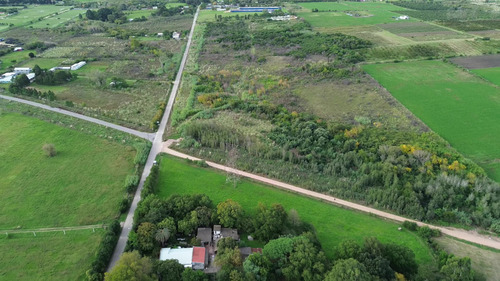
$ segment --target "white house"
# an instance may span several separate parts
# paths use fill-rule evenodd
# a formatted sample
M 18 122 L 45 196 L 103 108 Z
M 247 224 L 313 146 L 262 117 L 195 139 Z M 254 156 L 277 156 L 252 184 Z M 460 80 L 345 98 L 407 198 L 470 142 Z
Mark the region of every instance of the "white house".
M 33 70 L 30 68 L 14 68 L 14 72 L 17 74 L 28 74 Z
M 30 81 L 30 83 L 34 81 L 35 79 L 35 73 L 30 73 L 26 75 L 27 77 Z
M 21 47 L 15 47 L 14 50 L 14 52 L 22 51 L 25 50 Z
M 172 38 L 176 40 L 180 40 L 180 33 L 177 32 L 173 32 L 172 37 Z

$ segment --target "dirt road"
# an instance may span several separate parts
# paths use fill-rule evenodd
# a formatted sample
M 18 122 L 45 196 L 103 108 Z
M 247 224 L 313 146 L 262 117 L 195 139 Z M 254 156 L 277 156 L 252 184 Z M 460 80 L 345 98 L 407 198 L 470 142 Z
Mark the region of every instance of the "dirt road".
M 482 245 L 497 249 L 500 249 L 500 239 L 497 237 L 492 237 L 481 235 L 474 231 L 470 231 L 448 227 L 443 227 L 431 225 L 379 210 L 355 203 L 347 201 L 327 195 L 302 188 L 275 180 L 239 170 L 234 169 L 229 167 L 212 162 L 206 161 L 209 166 L 226 172 L 230 172 L 245 177 L 280 188 L 300 194 L 325 201 L 352 209 L 376 215 L 380 217 L 390 219 L 397 222 L 412 221 L 416 223 L 420 226 L 426 226 L 440 230 L 444 234 L 463 240 Z M 175 140 L 170 140 L 164 142 L 162 152 L 181 158 L 197 161 L 201 160 L 201 159 L 176 151 L 170 148 L 172 144 L 178 142 Z

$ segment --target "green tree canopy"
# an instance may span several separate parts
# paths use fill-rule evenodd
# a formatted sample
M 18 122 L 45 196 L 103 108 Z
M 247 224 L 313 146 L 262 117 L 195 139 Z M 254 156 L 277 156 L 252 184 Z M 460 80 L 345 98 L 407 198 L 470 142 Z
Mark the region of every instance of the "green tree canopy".
M 347 259 L 342 259 L 336 262 L 331 271 L 325 276 L 325 281 L 371 281 L 373 278 L 367 271 L 364 265 L 352 258 Z
M 182 265 L 176 260 L 166 260 L 164 261 L 157 261 L 155 265 L 155 270 L 157 274 L 160 281 L 177 281 L 181 280 L 184 269 L 185 269 L 183 265 Z
M 240 204 L 236 202 L 231 199 L 227 199 L 226 201 L 222 202 L 217 205 L 217 215 L 221 224 L 226 227 L 239 227 L 243 218 L 244 214 L 243 209 Z
M 153 266 L 151 261 L 149 258 L 143 257 L 136 251 L 131 252 L 127 252 L 123 253 L 120 259 L 114 268 L 109 272 L 105 273 L 105 281 L 128 281 L 132 280 L 139 281 L 151 281 L 156 280 L 156 276 L 152 275 Z

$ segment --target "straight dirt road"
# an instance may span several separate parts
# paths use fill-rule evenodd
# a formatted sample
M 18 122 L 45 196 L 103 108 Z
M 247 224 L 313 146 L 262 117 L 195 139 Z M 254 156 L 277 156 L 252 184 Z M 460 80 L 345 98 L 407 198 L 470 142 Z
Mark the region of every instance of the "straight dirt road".
M 62 109 L 35 102 L 9 96 L 1 95 L 0 94 L 0 98 L 7 100 L 21 103 L 40 108 L 62 114 L 83 120 L 114 129 L 146 139 L 152 141 L 156 134 L 150 133 L 142 132 L 122 126 L 87 116 Z
M 158 130 L 154 138 L 153 143 L 136 192 L 121 232 L 119 239 L 108 267 L 107 271 L 111 270 L 117 262 L 124 251 L 127 243 L 129 234 L 132 228 L 133 222 L 133 217 L 138 204 L 141 198 L 140 194 L 144 185 L 145 180 L 149 174 L 156 158 L 157 154 L 161 152 L 163 147 L 163 137 L 175 100 L 181 80 L 183 71 L 186 63 L 196 22 L 199 12 L 199 6 L 194 17 L 192 26 L 188 37 L 188 41 L 185 50 L 168 102 Z
M 458 229 L 450 227 L 443 227 L 431 225 L 379 210 L 355 203 L 347 201 L 327 195 L 302 188 L 275 180 L 254 174 L 235 169 L 209 161 L 205 161 L 210 167 L 235 174 L 270 185 L 296 193 L 321 200 L 338 205 L 378 216 L 384 218 L 399 222 L 408 221 L 416 222 L 420 226 L 427 226 L 435 229 L 439 229 L 443 234 L 474 243 L 497 249 L 500 249 L 500 239 L 497 237 L 491 237 L 478 234 L 477 232 Z M 174 140 L 169 140 L 163 144 L 162 152 L 181 158 L 188 159 L 195 161 L 200 161 L 201 159 L 176 151 L 170 148 L 170 146 L 177 141 Z

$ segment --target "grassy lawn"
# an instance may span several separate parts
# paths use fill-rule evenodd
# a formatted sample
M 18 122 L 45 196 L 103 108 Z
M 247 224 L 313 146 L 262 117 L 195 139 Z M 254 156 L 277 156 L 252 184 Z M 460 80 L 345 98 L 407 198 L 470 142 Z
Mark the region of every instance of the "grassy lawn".
M 226 174 L 210 169 L 197 167 L 189 164 L 184 160 L 168 156 L 161 156 L 161 169 L 159 183 L 159 196 L 166 197 L 172 194 L 193 194 L 206 193 L 216 204 L 230 198 L 240 203 L 249 214 L 253 214 L 259 202 L 267 204 L 278 203 L 282 204 L 286 210 L 296 209 L 303 220 L 312 224 L 316 228 L 318 237 L 328 257 L 333 257 L 335 247 L 342 241 L 348 239 L 354 239 L 361 243 L 366 236 L 377 236 L 383 243 L 391 242 L 408 246 L 414 251 L 418 262 L 425 264 L 433 263 L 433 259 L 427 246 L 415 235 L 405 230 L 397 231 L 398 224 L 373 217 L 369 215 L 348 210 L 313 199 L 301 196 L 257 183 L 242 179 L 236 189 L 226 183 Z
M 13 24 L 16 26 L 21 26 L 26 25 L 31 23 L 36 24 L 44 20 L 39 21 L 40 18 L 43 18 L 61 11 L 69 10 L 72 7 L 68 6 L 42 5 L 31 5 L 24 9 L 20 9 L 18 14 L 6 17 L 5 19 L 0 19 L 0 23 Z M 63 17 L 63 15 L 58 15 L 58 17 Z
M 28 67 L 32 68 L 36 65 L 37 65 L 43 69 L 49 69 L 53 67 L 60 66 L 64 59 L 50 58 L 34 58 L 25 61 L 21 64 L 18 66 L 23 67 Z
M 500 156 L 500 148 L 497 144 L 500 137 L 500 113 L 498 109 L 500 105 L 500 89 L 489 83 L 453 65 L 438 61 L 421 61 L 419 62 L 380 64 L 365 65 L 364 69 L 384 86 L 396 98 L 432 129 L 446 139 L 455 148 L 482 166 L 493 179 L 500 182 L 500 164 L 498 160 Z
M 494 67 L 496 68 L 477 69 L 469 70 L 472 72 L 491 82 L 496 85 L 500 86 L 500 67 Z
M 0 115 L 0 172 L 0 229 L 11 229 L 16 227 L 33 228 L 84 225 L 100 223 L 114 219 L 118 214 L 118 205 L 124 195 L 123 184 L 125 177 L 133 171 L 133 160 L 136 151 L 131 147 L 111 142 L 29 117 L 11 113 Z M 46 157 L 42 149 L 43 144 L 53 143 L 58 154 L 52 158 Z
M 385 3 L 375 3 L 345 2 L 341 2 L 299 3 L 304 9 L 298 13 L 298 16 L 302 17 L 313 25 L 313 27 L 332 27 L 345 26 L 368 25 L 387 23 L 393 23 L 397 21 L 393 18 L 402 15 L 391 11 L 404 9 Z M 321 12 L 312 13 L 311 9 L 317 9 Z M 356 13 L 361 16 L 349 16 L 347 13 L 355 14 Z M 411 20 L 399 21 L 401 23 L 410 21 L 414 21 L 414 19 L 409 19 Z
M 72 19 L 73 19 L 77 18 L 79 14 L 85 15 L 85 10 L 69 10 L 62 13 L 61 13 L 57 15 L 53 15 L 41 21 L 37 21 L 32 24 L 28 25 L 31 27 L 36 28 L 53 28 L 58 26 Z
M 147 18 L 148 16 L 149 18 L 154 11 L 155 10 L 138 10 L 134 11 L 129 11 L 125 13 L 127 17 L 127 19 L 132 19 L 139 18 L 143 16 Z
M 33 234 L 11 234 L 8 238 L 4 235 L 0 240 L 0 280 L 82 280 L 86 280 L 85 271 L 89 268 L 98 245 L 104 232 L 102 229 L 97 229 L 94 234 L 91 229 L 89 230 L 67 231 L 65 236 L 62 232 L 37 233 L 35 238 Z
M 32 51 L 35 55 L 37 51 L 31 50 L 23 50 L 25 51 L 13 52 L 12 52 L 0 57 L 1 64 L 0 65 L 0 71 L 7 71 L 8 68 L 17 64 L 18 63 L 25 61 L 30 59 L 28 54 Z

